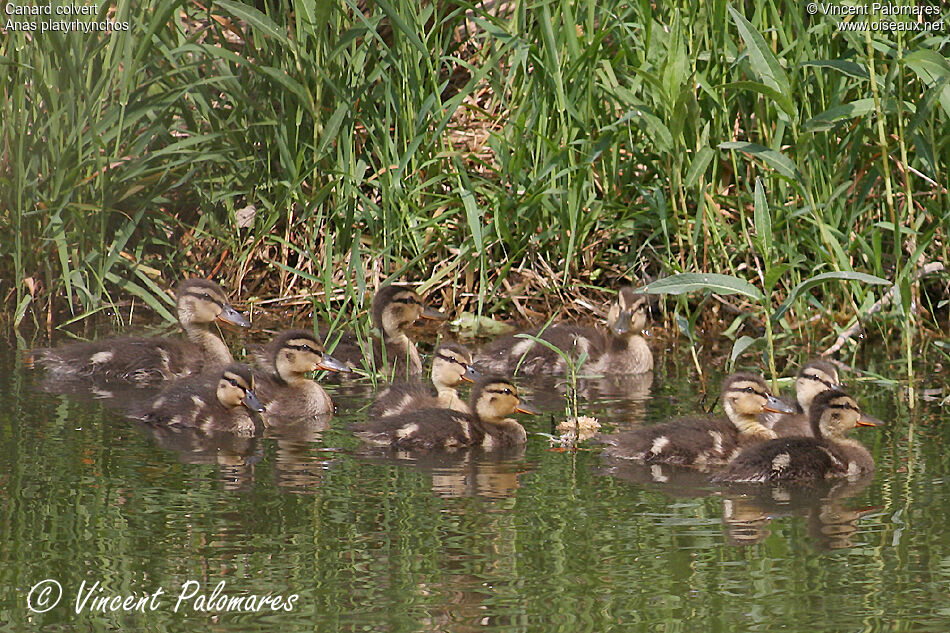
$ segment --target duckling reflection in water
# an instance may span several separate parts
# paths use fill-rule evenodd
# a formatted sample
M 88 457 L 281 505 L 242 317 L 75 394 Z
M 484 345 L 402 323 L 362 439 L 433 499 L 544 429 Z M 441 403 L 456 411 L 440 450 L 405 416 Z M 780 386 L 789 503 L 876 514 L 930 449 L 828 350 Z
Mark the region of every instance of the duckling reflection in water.
M 325 353 L 323 345 L 312 332 L 305 330 L 289 330 L 278 335 L 259 355 L 265 369 L 255 369 L 254 374 L 255 392 L 264 407 L 265 415 L 269 420 L 297 420 L 327 415 L 333 411 L 333 403 L 324 389 L 314 380 L 309 377 L 310 373 L 320 370 L 347 372 L 349 368 L 333 357 Z
M 601 439 L 608 445 L 603 454 L 607 458 L 627 459 L 653 463 L 665 463 L 704 469 L 710 466 L 724 464 L 743 446 L 776 438 L 775 433 L 761 424 L 757 418 L 763 411 L 792 411 L 790 407 L 772 396 L 762 378 L 753 374 L 737 373 L 726 378 L 723 384 L 721 398 L 726 418 L 687 418 L 667 423 L 638 428 L 615 436 L 606 436 Z
M 176 292 L 177 317 L 188 341 L 162 337 L 122 337 L 65 345 L 57 348 L 34 350 L 33 359 L 46 369 L 49 380 L 87 380 L 107 382 L 121 382 L 147 385 L 175 379 L 222 367 L 233 361 L 231 354 L 224 342 L 209 328 L 210 324 L 219 321 L 245 327 L 250 325 L 246 318 L 231 307 L 226 296 L 218 284 L 204 279 L 188 279 L 179 285 Z
M 640 333 L 647 325 L 647 297 L 625 286 L 611 305 L 607 318 L 608 332 L 603 332 L 589 328 L 565 324 L 556 325 L 530 333 L 569 355 L 577 362 L 584 354 L 588 358 L 582 368 L 584 373 L 601 375 L 638 374 L 649 372 L 653 370 L 653 358 L 651 350 Z M 476 367 L 492 372 L 509 373 L 516 372 L 521 375 L 544 374 L 563 374 L 566 370 L 566 360 L 557 352 L 532 340 L 508 335 L 493 342 L 478 356 Z
M 471 414 L 445 409 L 430 408 L 377 419 L 353 427 L 354 432 L 367 442 L 378 445 L 387 445 L 403 449 L 453 449 L 475 446 L 490 448 L 524 445 L 528 436 L 524 429 L 516 420 L 506 417 L 516 412 L 534 413 L 520 403 L 517 388 L 507 379 L 495 376 L 489 376 L 479 380 L 474 387 L 470 398 Z
M 472 366 L 472 354 L 467 348 L 457 343 L 446 342 L 439 345 L 434 351 L 431 372 L 431 378 L 436 390 L 434 397 L 427 388 L 417 381 L 409 383 L 395 383 L 382 392 L 374 402 L 369 411 L 370 417 L 383 417 L 396 415 L 410 411 L 431 408 L 449 409 L 465 413 L 471 413 L 469 406 L 458 396 L 457 387 L 463 382 L 473 383 L 480 375 Z
M 777 439 L 751 447 L 738 455 L 724 470 L 713 477 L 712 482 L 744 482 L 805 481 L 839 477 L 856 478 L 873 471 L 874 463 L 870 453 L 858 441 L 847 437 L 847 432 L 857 426 L 880 426 L 882 422 L 861 412 L 855 400 L 843 392 L 829 389 L 816 396 L 811 407 L 810 420 L 814 437 L 794 437 Z
M 422 362 L 417 348 L 406 332 L 409 326 L 420 318 L 444 320 L 446 316 L 425 304 L 420 296 L 410 288 L 398 285 L 388 285 L 379 289 L 372 302 L 372 323 L 383 333 L 383 342 L 373 338 L 371 350 L 364 350 L 354 335 L 345 335 L 333 350 L 333 356 L 353 368 L 361 368 L 366 361 L 377 370 L 386 370 L 391 376 L 405 378 L 422 374 Z
M 774 430 L 779 437 L 804 436 L 813 436 L 808 413 L 815 396 L 825 391 L 839 388 L 840 384 L 838 372 L 834 365 L 824 360 L 816 359 L 805 364 L 800 371 L 796 379 L 795 386 L 796 394 L 795 413 L 789 414 L 766 413 L 761 417 L 763 424 Z
M 845 506 L 846 500 L 862 492 L 873 481 L 873 476 L 868 474 L 856 480 L 832 479 L 807 482 L 779 483 L 769 486 L 759 484 L 731 485 L 723 501 L 723 522 L 730 545 L 747 545 L 761 542 L 771 534 L 769 527 L 776 518 L 789 516 L 806 516 L 809 533 L 819 549 L 838 549 L 853 546 L 852 537 L 860 530 L 856 521 L 875 509 L 871 508 L 850 509 Z
M 257 415 L 264 410 L 253 390 L 253 377 L 250 367 L 234 362 L 218 374 L 192 377 L 175 382 L 153 399 L 133 405 L 130 415 L 150 424 L 186 428 L 195 428 L 207 432 L 227 432 L 248 436 L 256 434 L 262 427 Z

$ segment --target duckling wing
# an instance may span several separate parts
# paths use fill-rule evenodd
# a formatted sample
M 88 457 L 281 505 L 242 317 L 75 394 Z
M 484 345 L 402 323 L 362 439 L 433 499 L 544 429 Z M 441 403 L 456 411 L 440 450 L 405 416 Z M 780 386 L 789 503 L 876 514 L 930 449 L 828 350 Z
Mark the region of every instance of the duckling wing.
M 366 422 L 352 427 L 353 432 L 366 441 L 378 445 L 387 445 L 404 449 L 451 449 L 469 446 L 480 442 L 483 435 L 472 416 L 449 409 L 423 409 L 393 416 L 389 416 Z
M 561 354 L 545 345 L 539 344 L 531 339 L 512 336 L 506 336 L 492 342 L 476 357 L 475 364 L 478 369 L 486 373 L 511 373 L 515 371 L 522 375 L 564 373 L 567 364 Z M 550 327 L 542 332 L 532 331 L 527 333 L 549 343 L 575 361 L 585 354 L 589 358 L 602 356 L 604 349 L 604 338 L 602 334 L 589 328 L 565 324 Z
M 762 483 L 785 481 L 800 481 L 817 480 L 847 472 L 847 468 L 838 457 L 833 449 L 824 442 L 811 438 L 791 437 L 772 440 L 755 445 L 741 452 L 724 470 L 713 477 L 712 482 Z
M 703 468 L 708 465 L 723 462 L 737 446 L 736 429 L 725 420 L 711 419 L 687 419 L 641 428 L 604 440 L 608 445 L 603 454 L 608 458 L 629 459 L 651 463 L 662 463 Z
M 34 355 L 36 362 L 46 369 L 51 380 L 72 380 L 81 379 L 107 383 L 114 382 L 149 385 L 186 376 L 201 370 L 201 352 L 193 346 L 179 340 L 162 338 L 123 337 L 89 342 L 69 344 L 57 348 L 37 350 Z
M 175 426 L 194 426 L 209 408 L 217 403 L 215 391 L 219 376 L 212 374 L 194 376 L 173 382 L 165 389 L 153 397 L 131 402 L 126 405 L 126 414 L 130 417 L 152 424 Z
M 369 415 L 374 418 L 398 415 L 409 411 L 427 408 L 438 408 L 439 402 L 436 396 L 420 381 L 394 383 L 379 394 L 369 409 Z

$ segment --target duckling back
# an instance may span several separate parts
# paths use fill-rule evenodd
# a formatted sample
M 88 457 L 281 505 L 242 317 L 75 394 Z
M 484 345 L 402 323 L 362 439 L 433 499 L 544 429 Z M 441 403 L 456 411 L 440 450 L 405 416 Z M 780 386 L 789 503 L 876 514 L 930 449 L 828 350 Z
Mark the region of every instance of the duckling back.
M 49 381 L 82 380 L 109 383 L 130 383 L 140 385 L 151 385 L 222 367 L 233 360 L 229 350 L 222 340 L 205 327 L 218 319 L 246 328 L 249 324 L 246 319 L 229 305 L 226 295 L 216 283 L 201 279 L 190 279 L 181 283 L 176 290 L 176 302 L 179 320 L 188 340 L 159 337 L 121 337 L 66 345 L 56 348 L 36 350 L 33 355 L 35 361 L 46 369 Z
M 130 405 L 127 412 L 129 416 L 153 425 L 183 428 L 195 428 L 206 432 L 225 431 L 245 436 L 253 435 L 262 429 L 256 414 L 264 410 L 252 389 L 253 379 L 251 369 L 245 365 L 236 363 L 227 366 L 223 371 L 188 377 L 172 383 L 155 397 Z
M 468 413 L 472 412 L 469 407 L 459 396 L 456 387 L 463 382 L 472 382 L 479 376 L 471 365 L 472 359 L 471 352 L 464 346 L 457 343 L 443 342 L 433 352 L 431 377 L 435 390 L 435 395 L 418 380 L 395 383 L 379 394 L 368 412 L 373 417 L 395 415 L 412 410 L 431 408 L 443 408 Z
M 382 417 L 353 427 L 354 433 L 369 443 L 403 449 L 435 449 L 452 450 L 480 444 L 484 438 L 484 433 L 473 415 L 448 409 L 428 408 L 390 416 Z
M 690 418 L 639 428 L 617 436 L 602 438 L 608 447 L 604 452 L 604 457 L 687 466 L 702 469 L 727 463 L 741 447 L 776 437 L 774 433 L 760 424 L 755 418 L 769 407 L 780 406 L 779 401 L 772 396 L 762 378 L 753 374 L 735 373 L 724 380 L 721 397 L 726 418 Z
M 837 390 L 827 390 L 815 397 L 809 413 L 809 419 L 814 437 L 792 437 L 775 439 L 746 449 L 731 461 L 725 470 L 714 477 L 713 482 L 766 483 L 770 482 L 819 480 L 837 477 L 857 478 L 874 470 L 874 462 L 870 454 L 858 441 L 845 437 L 846 431 L 858 425 L 873 426 L 881 425 L 880 421 L 862 414 L 853 398 Z
M 355 433 L 366 441 L 377 445 L 388 445 L 399 448 L 452 449 L 479 445 L 488 448 L 524 445 L 526 438 L 525 430 L 517 421 L 504 417 L 516 411 L 528 412 L 520 406 L 516 386 L 506 379 L 494 376 L 479 379 L 472 391 L 470 402 L 472 414 L 446 409 L 429 408 L 376 419 L 352 427 Z
M 203 358 L 201 351 L 194 346 L 175 339 L 158 338 L 120 337 L 102 340 L 69 344 L 58 348 L 39 349 L 33 352 L 34 361 L 46 369 L 48 381 L 94 381 L 106 383 L 128 383 L 145 386 L 178 379 L 200 371 Z
M 608 331 L 567 324 L 554 325 L 545 329 L 528 332 L 528 336 L 545 341 L 547 345 L 525 337 L 509 336 L 496 340 L 484 349 L 475 363 L 484 372 L 517 373 L 524 375 L 541 374 L 564 374 L 567 368 L 566 356 L 576 363 L 585 358 L 583 373 L 610 374 L 637 374 L 652 371 L 653 359 L 651 350 L 639 332 L 645 327 L 647 305 L 645 296 L 636 293 L 631 287 L 621 288 L 608 313 Z

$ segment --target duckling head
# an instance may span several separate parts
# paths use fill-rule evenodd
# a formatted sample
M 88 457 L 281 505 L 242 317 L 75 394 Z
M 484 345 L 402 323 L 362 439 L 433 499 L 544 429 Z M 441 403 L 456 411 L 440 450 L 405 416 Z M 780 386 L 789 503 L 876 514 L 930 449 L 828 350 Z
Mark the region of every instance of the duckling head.
M 825 437 L 833 439 L 842 439 L 848 431 L 857 426 L 882 426 L 883 422 L 866 414 L 862 413 L 857 403 L 851 396 L 837 389 L 831 389 L 819 393 L 814 399 L 810 412 L 810 422 L 816 437 Z
M 507 379 L 499 376 L 489 376 L 481 379 L 475 384 L 471 396 L 471 408 L 481 420 L 489 423 L 498 424 L 503 422 L 506 417 L 516 412 L 532 414 L 533 411 L 520 403 L 517 387 Z
M 326 370 L 338 372 L 350 371 L 345 365 L 326 353 L 323 345 L 312 332 L 305 330 L 289 330 L 280 334 L 270 347 L 269 351 L 272 355 L 270 360 L 280 377 L 287 382 L 291 382 L 304 379 L 306 374 L 319 370 Z
M 607 322 L 612 331 L 619 336 L 636 334 L 644 329 L 647 323 L 647 314 L 648 304 L 646 295 L 635 292 L 632 287 L 625 287 L 620 290 L 617 297 L 611 305 L 607 318 Z
M 228 299 L 219 285 L 211 281 L 202 279 L 190 279 L 182 282 L 178 287 L 176 293 L 176 302 L 178 318 L 183 327 L 195 324 L 209 324 L 217 320 L 243 327 L 249 327 L 250 323 L 243 315 L 230 306 Z
M 822 392 L 840 388 L 838 372 L 835 366 L 825 360 L 812 360 L 803 366 L 796 380 L 796 391 L 798 403 L 804 412 L 808 412 L 815 397 Z
M 415 292 L 407 287 L 395 285 L 390 285 L 380 288 L 373 300 L 372 311 L 373 324 L 382 331 L 387 339 L 400 335 L 404 329 L 420 318 L 435 319 L 445 319 L 442 313 L 425 305 L 421 297 Z
M 221 404 L 230 409 L 240 406 L 244 406 L 254 412 L 263 412 L 264 408 L 253 391 L 253 377 L 250 369 L 246 364 L 234 363 L 225 367 L 219 380 L 216 393 L 218 399 Z
M 728 377 L 724 382 L 721 397 L 724 410 L 728 418 L 738 429 L 740 433 L 772 438 L 776 437 L 775 433 L 758 422 L 757 417 L 761 412 L 790 413 L 794 412 L 790 407 L 773 396 L 762 378 L 753 374 L 737 373 Z
M 472 356 L 470 351 L 462 345 L 455 343 L 442 343 L 435 350 L 432 365 L 432 380 L 437 387 L 454 388 L 462 382 L 474 382 L 480 375 L 472 365 Z

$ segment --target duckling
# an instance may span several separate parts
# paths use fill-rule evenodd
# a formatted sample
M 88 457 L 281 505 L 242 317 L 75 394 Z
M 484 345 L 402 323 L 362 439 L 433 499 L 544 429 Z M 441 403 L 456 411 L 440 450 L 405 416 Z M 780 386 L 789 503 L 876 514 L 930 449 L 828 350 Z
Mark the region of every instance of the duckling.
M 431 377 L 436 390 L 436 396 L 432 395 L 427 388 L 418 382 L 393 384 L 379 395 L 369 410 L 370 417 L 383 417 L 396 415 L 407 411 L 428 408 L 444 408 L 471 414 L 468 404 L 459 398 L 456 388 L 462 382 L 473 382 L 480 376 L 472 365 L 472 353 L 465 347 L 457 343 L 447 342 L 441 344 L 435 349 L 432 362 Z
M 812 436 L 811 427 L 808 414 L 812 402 L 816 395 L 824 391 L 839 388 L 840 384 L 837 370 L 834 365 L 824 360 L 816 359 L 805 364 L 800 371 L 795 384 L 797 400 L 795 406 L 796 412 L 792 414 L 777 414 L 771 413 L 763 414 L 762 419 L 763 424 L 774 430 L 779 437 L 800 436 Z
M 826 478 L 845 477 L 853 480 L 873 471 L 874 461 L 867 449 L 856 440 L 845 437 L 847 432 L 857 426 L 881 426 L 883 422 L 862 413 L 854 399 L 839 389 L 825 390 L 814 398 L 809 415 L 814 437 L 793 437 L 776 439 L 747 448 L 731 461 L 726 469 L 711 478 L 714 483 L 731 482 L 754 483 L 821 480 Z
M 280 334 L 277 338 L 264 348 L 261 355 L 265 369 L 254 370 L 255 391 L 264 408 L 267 417 L 290 419 L 310 418 L 332 413 L 333 403 L 324 389 L 315 381 L 308 377 L 309 373 L 319 370 L 346 372 L 350 369 L 339 361 L 325 353 L 323 345 L 312 332 L 305 330 L 289 330 Z
M 48 379 L 53 381 L 86 380 L 151 385 L 224 366 L 234 361 L 225 343 L 207 326 L 217 320 L 244 327 L 251 326 L 246 318 L 229 305 L 227 297 L 217 283 L 202 279 L 189 279 L 180 283 L 176 291 L 177 316 L 188 340 L 159 337 L 122 337 L 64 345 L 59 348 L 36 350 L 34 360 L 46 368 Z
M 253 390 L 254 379 L 250 366 L 238 363 L 228 364 L 220 373 L 193 376 L 175 382 L 153 399 L 130 411 L 130 415 L 153 425 L 184 428 L 195 428 L 207 433 L 223 431 L 250 437 L 262 429 L 258 419 L 251 413 L 261 413 L 264 409 Z
M 488 376 L 480 379 L 473 388 L 470 398 L 470 407 L 474 413 L 470 414 L 448 409 L 429 408 L 377 419 L 354 427 L 354 432 L 367 442 L 378 445 L 387 445 L 402 449 L 454 449 L 463 447 L 480 446 L 487 449 L 524 445 L 527 438 L 525 430 L 516 420 L 506 417 L 515 412 L 535 413 L 520 403 L 516 387 L 507 379 L 496 376 Z
M 632 287 L 623 287 L 612 303 L 607 318 L 608 332 L 567 324 L 559 324 L 531 334 L 570 354 L 576 360 L 586 353 L 587 360 L 582 369 L 585 373 L 606 375 L 621 374 L 639 374 L 653 371 L 653 353 L 640 333 L 647 325 L 647 296 L 635 292 Z M 533 340 L 507 336 L 492 342 L 477 359 L 476 366 L 487 371 L 512 373 L 516 371 L 523 375 L 564 373 L 567 364 L 560 354 L 544 345 L 536 344 Z
M 418 294 L 409 288 L 401 285 L 388 285 L 380 288 L 373 299 L 371 312 L 373 325 L 383 333 L 383 342 L 373 339 L 371 365 L 380 368 L 386 367 L 393 376 L 416 376 L 422 374 L 422 363 L 418 350 L 404 330 L 420 318 L 442 320 L 446 318 L 444 314 L 426 305 Z M 354 336 L 348 335 L 333 350 L 334 355 L 353 369 L 361 366 L 366 354 Z
M 615 437 L 603 438 L 608 445 L 603 454 L 608 457 L 635 460 L 650 463 L 662 463 L 688 466 L 703 469 L 711 465 L 725 464 L 740 447 L 777 437 L 774 432 L 761 424 L 756 417 L 764 411 L 782 411 L 791 412 L 792 408 L 771 395 L 764 380 L 760 376 L 744 373 L 735 373 L 724 380 L 721 398 L 727 419 L 715 418 L 699 418 L 676 420 L 668 423 L 639 428 Z

